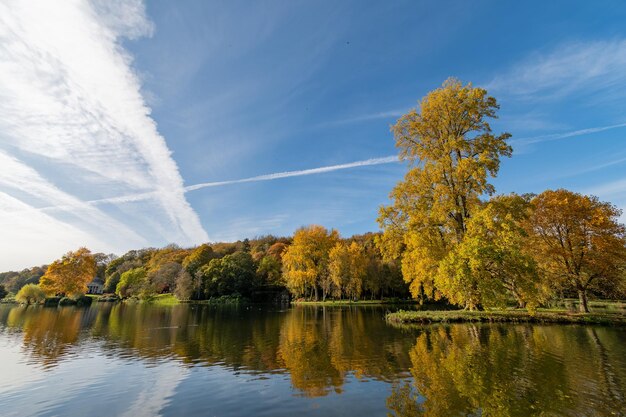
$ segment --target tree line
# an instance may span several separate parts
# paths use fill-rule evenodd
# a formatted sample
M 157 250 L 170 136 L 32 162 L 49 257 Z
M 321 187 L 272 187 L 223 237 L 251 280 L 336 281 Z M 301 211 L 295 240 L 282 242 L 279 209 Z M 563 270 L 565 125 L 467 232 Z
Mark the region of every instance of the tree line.
M 85 248 L 69 253 L 49 266 L 0 274 L 0 283 L 14 292 L 29 283 L 28 292 L 36 298 L 43 293 L 75 296 L 86 291 L 86 284 L 96 277 L 104 282 L 105 291 L 123 297 L 149 298 L 156 294 L 172 292 L 181 300 L 197 300 L 231 296 L 252 297 L 261 290 L 285 288 L 294 297 L 314 300 L 401 297 L 411 296 L 421 301 L 442 300 L 469 309 L 506 306 L 512 302 L 532 311 L 556 298 L 575 296 L 579 298 L 581 311 L 588 311 L 588 293 L 607 298 L 626 297 L 626 229 L 619 221 L 621 210 L 595 197 L 561 189 L 545 191 L 539 194 L 518 194 L 496 195 L 491 179 L 497 175 L 502 158 L 512 156 L 508 133 L 494 134 L 489 121 L 497 117 L 498 103 L 484 89 L 450 79 L 423 98 L 418 108 L 401 117 L 392 128 L 400 158 L 407 165 L 407 173 L 390 194 L 391 204 L 380 208 L 378 220 L 382 232 L 342 239 L 337 231 L 317 225 L 302 227 L 291 237 L 268 236 L 231 243 L 214 243 L 186 249 L 173 245 L 160 249 L 133 250 L 121 256 L 92 254 Z
M 2 275 L 10 292 L 18 294 L 17 299 L 29 303 L 36 303 L 53 296 L 79 297 L 86 293 L 88 284 L 94 280 L 102 282 L 104 293 L 115 294 L 120 298 L 149 299 L 157 294 L 172 293 L 180 300 L 202 300 L 228 297 L 237 298 L 256 299 L 264 293 L 278 294 L 288 291 L 294 298 L 321 299 L 377 299 L 387 297 L 405 298 L 409 296 L 408 286 L 402 279 L 398 262 L 385 262 L 375 242 L 376 234 L 371 233 L 342 239 L 337 231 L 315 225 L 298 229 L 292 237 L 265 236 L 231 243 L 208 243 L 192 248 L 182 248 L 176 245 L 170 245 L 160 249 L 152 248 L 132 250 L 121 256 L 92 253 L 85 248 L 70 252 L 47 266 L 36 269 L 43 272 L 28 280 L 17 280 L 17 276 L 29 276 L 31 269 L 18 273 L 9 272 Z

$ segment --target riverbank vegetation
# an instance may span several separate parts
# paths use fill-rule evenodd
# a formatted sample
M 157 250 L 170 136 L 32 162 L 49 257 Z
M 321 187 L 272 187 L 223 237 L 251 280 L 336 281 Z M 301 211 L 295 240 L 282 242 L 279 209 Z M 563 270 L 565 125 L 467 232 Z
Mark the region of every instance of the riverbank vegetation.
M 469 322 L 481 322 L 496 323 L 501 322 L 524 323 L 548 323 L 613 325 L 626 326 L 626 315 L 609 312 L 601 312 L 585 313 L 560 310 L 539 309 L 531 314 L 527 311 L 518 309 L 498 309 L 500 310 L 480 311 L 459 310 L 443 311 L 422 310 L 418 311 L 400 311 L 386 314 L 387 322 L 398 325 Z
M 379 209 L 380 232 L 342 238 L 338 231 L 314 224 L 300 228 L 290 237 L 265 236 L 231 243 L 207 243 L 194 248 L 169 247 L 132 250 L 121 256 L 91 253 L 83 247 L 48 265 L 0 275 L 5 295 L 11 296 L 28 284 L 29 291 L 38 286 L 47 295 L 79 299 L 92 279 L 102 282 L 105 293 L 124 299 L 152 300 L 162 294 L 174 294 L 179 301 L 224 300 L 284 301 L 290 298 L 318 302 L 349 302 L 390 298 L 414 299 L 421 303 L 439 301 L 467 310 L 504 309 L 512 303 L 532 315 L 541 307 L 565 297 L 578 297 L 580 312 L 589 312 L 589 298 L 626 298 L 626 229 L 619 221 L 620 211 L 611 203 L 564 189 L 548 190 L 538 194 L 516 194 L 496 195 L 492 179 L 497 175 L 502 158 L 511 157 L 510 133 L 494 133 L 489 122 L 497 117 L 498 102 L 483 89 L 451 79 L 422 99 L 418 107 L 400 118 L 392 129 L 401 160 L 408 166 L 405 176 L 392 190 L 390 204 Z

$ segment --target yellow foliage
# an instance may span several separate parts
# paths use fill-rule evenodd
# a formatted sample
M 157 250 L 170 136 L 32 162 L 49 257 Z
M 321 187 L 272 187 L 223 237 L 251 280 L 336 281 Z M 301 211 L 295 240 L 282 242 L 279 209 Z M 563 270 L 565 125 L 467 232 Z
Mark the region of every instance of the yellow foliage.
M 311 225 L 297 230 L 294 235 L 293 242 L 286 250 L 283 255 L 283 268 L 286 285 L 297 296 L 302 296 L 312 289 L 316 300 L 318 297 L 318 288 L 324 289 L 324 283 L 328 278 L 329 251 L 339 239 L 339 233 L 334 230 L 329 231 L 321 225 Z
M 409 163 L 409 169 L 403 181 L 399 182 L 390 195 L 393 201 L 391 206 L 381 208 L 378 220 L 385 234 L 377 241 L 386 259 L 402 257 L 402 270 L 405 281 L 410 283 L 411 293 L 417 298 L 427 295 L 438 295 L 433 279 L 441 261 L 453 246 L 461 242 L 467 229 L 467 223 L 475 211 L 481 207 L 480 196 L 493 193 L 495 189 L 487 180 L 497 174 L 501 156 L 510 156 L 512 150 L 506 141 L 511 136 L 507 133 L 494 135 L 488 122 L 489 118 L 495 118 L 498 105 L 495 98 L 488 96 L 486 90 L 474 87 L 470 84 L 464 85 L 456 79 L 449 79 L 438 89 L 429 93 L 420 103 L 420 111 L 413 110 L 401 117 L 393 128 L 401 159 Z
M 45 275 L 40 278 L 40 288 L 47 294 L 52 295 L 61 294 L 71 296 L 75 296 L 83 294 L 87 291 L 87 284 L 92 281 L 96 273 L 96 263 L 94 258 L 90 251 L 86 248 L 82 247 L 76 251 L 67 253 L 60 259 L 55 261 L 49 265 Z

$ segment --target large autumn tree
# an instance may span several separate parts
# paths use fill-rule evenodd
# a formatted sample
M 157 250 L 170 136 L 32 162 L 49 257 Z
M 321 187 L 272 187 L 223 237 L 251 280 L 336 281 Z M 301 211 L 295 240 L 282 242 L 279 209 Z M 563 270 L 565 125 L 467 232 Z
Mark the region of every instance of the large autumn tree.
M 316 301 L 319 296 L 319 290 L 321 289 L 325 298 L 328 286 L 323 284 L 329 281 L 329 272 L 328 267 L 330 249 L 339 241 L 339 235 L 337 231 L 333 230 L 328 231 L 325 227 L 318 225 L 311 225 L 297 230 L 294 235 L 293 242 L 284 253 L 282 258 L 285 283 L 292 293 L 299 296 L 312 292 Z
M 90 251 L 86 248 L 82 247 L 75 251 L 66 253 L 61 259 L 55 261 L 49 265 L 45 274 L 40 280 L 40 287 L 48 294 L 61 294 L 69 296 L 75 296 L 86 293 L 87 289 L 87 284 L 93 280 L 97 271 L 96 261 Z
M 454 247 L 442 262 L 435 280 L 436 286 L 446 293 L 450 301 L 471 307 L 482 305 L 504 307 L 510 299 L 515 299 L 520 307 L 526 307 L 533 310 L 550 295 L 550 291 L 540 278 L 536 262 L 528 249 L 530 245 L 529 237 L 525 229 L 531 214 L 530 198 L 512 194 L 494 197 L 489 201 L 469 219 L 463 241 Z
M 418 110 L 413 110 L 400 118 L 393 129 L 401 160 L 409 163 L 409 169 L 403 181 L 399 182 L 391 193 L 392 205 L 381 208 L 378 220 L 384 232 L 378 243 L 387 259 L 401 258 L 404 280 L 409 283 L 412 295 L 418 299 L 426 295 L 446 295 L 446 288 L 436 288 L 433 278 L 437 275 L 440 263 L 454 246 L 461 242 L 467 230 L 468 221 L 481 205 L 480 197 L 494 193 L 494 186 L 488 181 L 498 173 L 501 156 L 511 156 L 512 149 L 507 143 L 508 133 L 494 134 L 488 120 L 495 118 L 499 107 L 495 98 L 488 95 L 486 90 L 463 84 L 458 79 L 448 79 L 442 87 L 429 93 L 421 102 Z
M 599 201 L 597 197 L 584 195 L 563 189 L 546 191 L 532 199 L 533 213 L 530 224 L 530 231 L 534 238 L 533 247 L 535 256 L 548 280 L 564 288 L 571 288 L 578 293 L 581 311 L 588 312 L 587 292 L 594 284 L 617 285 L 623 280 L 626 267 L 626 228 L 617 221 L 622 212 L 611 204 Z

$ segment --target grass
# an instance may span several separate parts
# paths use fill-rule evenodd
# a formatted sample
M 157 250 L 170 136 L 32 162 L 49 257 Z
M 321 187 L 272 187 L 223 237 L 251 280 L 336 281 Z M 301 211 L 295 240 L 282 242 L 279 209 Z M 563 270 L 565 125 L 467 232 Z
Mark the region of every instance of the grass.
M 143 300 L 144 302 L 156 305 L 165 306 L 171 306 L 176 305 L 181 303 L 173 294 L 169 293 L 164 293 L 166 294 L 161 294 L 155 295 L 149 299 Z
M 165 293 L 152 296 L 148 299 L 140 300 L 140 302 L 154 304 L 152 305 L 169 306 L 177 305 L 182 303 L 197 304 L 218 305 L 246 303 L 247 300 L 238 296 L 224 296 L 203 300 L 180 301 L 176 296 L 170 293 Z
M 386 315 L 387 321 L 393 324 L 419 324 L 442 323 L 473 322 L 482 322 L 545 323 L 578 324 L 616 325 L 620 326 L 626 325 L 626 314 L 612 313 L 575 313 L 562 310 L 550 309 L 548 310 L 539 310 L 534 315 L 525 310 L 506 310 L 472 311 L 461 310 L 447 311 L 400 311 Z

